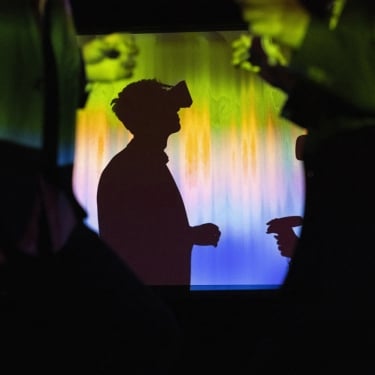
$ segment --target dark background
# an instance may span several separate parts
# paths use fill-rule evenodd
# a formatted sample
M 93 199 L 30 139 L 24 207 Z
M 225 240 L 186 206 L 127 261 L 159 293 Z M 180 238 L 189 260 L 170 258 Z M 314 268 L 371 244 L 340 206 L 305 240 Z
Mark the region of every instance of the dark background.
M 136 33 L 151 32 L 203 31 L 216 30 L 235 30 L 246 29 L 246 25 L 242 21 L 239 10 L 233 0 L 189 0 L 185 1 L 179 0 L 138 0 L 134 1 L 124 0 L 107 0 L 103 1 L 95 0 L 89 1 L 71 0 L 78 34 L 99 34 L 119 31 Z
M 71 0 L 78 34 L 102 34 L 119 31 L 136 33 L 151 32 L 205 31 L 224 30 L 241 30 L 248 28 L 242 20 L 239 9 L 234 0 L 137 0 L 133 1 L 129 0 Z M 300 0 L 315 15 L 325 16 L 331 0 Z

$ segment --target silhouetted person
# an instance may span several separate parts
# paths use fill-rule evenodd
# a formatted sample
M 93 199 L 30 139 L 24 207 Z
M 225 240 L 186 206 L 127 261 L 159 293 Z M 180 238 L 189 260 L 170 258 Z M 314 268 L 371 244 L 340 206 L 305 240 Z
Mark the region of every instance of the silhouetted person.
M 172 370 L 180 356 L 182 340 L 179 324 L 171 311 L 160 300 L 109 247 L 100 240 L 97 234 L 84 225 L 68 196 L 44 171 L 42 154 L 39 150 L 10 142 L 0 141 L 0 173 L 1 177 L 0 196 L 1 209 L 0 222 L 0 252 L 3 256 L 0 266 L 0 322 L 1 327 L 2 367 L 4 374 L 25 372 L 30 370 L 36 373 L 61 375 L 72 372 L 95 374 L 116 374 L 129 371 L 133 374 L 146 375 L 153 373 L 163 375 Z
M 221 233 L 217 225 L 210 223 L 190 227 L 183 200 L 173 177 L 167 165 L 168 157 L 165 150 L 169 136 L 181 130 L 178 111 L 182 108 L 191 106 L 192 100 L 184 80 L 174 86 L 170 86 L 153 79 L 145 79 L 130 84 L 124 88 L 112 102 L 112 110 L 134 136 L 126 147 L 112 158 L 100 176 L 97 195 L 99 231 L 100 237 L 113 247 L 145 283 L 151 285 L 171 285 L 190 286 L 191 254 L 193 245 L 217 245 Z
M 4 52 L 0 72 L 0 314 L 1 373 L 21 374 L 27 372 L 41 374 L 113 374 L 126 373 L 147 375 L 168 373 L 179 354 L 180 329 L 173 314 L 135 275 L 125 263 L 90 229 L 84 223 L 85 213 L 73 194 L 71 177 L 73 167 L 76 110 L 85 103 L 85 85 L 89 79 L 96 79 L 90 73 L 100 73 L 102 79 L 122 79 L 129 76 L 129 66 L 123 66 L 125 56 L 107 57 L 105 44 L 84 53 L 95 57 L 95 69 L 86 70 L 78 44 L 69 2 L 64 0 L 37 1 L 21 0 L 17 1 L 5 0 L 0 2 L 0 50 Z M 96 68 L 109 60 L 116 73 Z
M 298 237 L 293 228 L 302 226 L 303 222 L 303 217 L 294 215 L 292 216 L 283 217 L 279 218 L 275 218 L 267 222 L 266 224 L 268 227 L 266 233 L 275 233 L 274 237 L 276 240 L 277 246 L 280 251 L 281 255 L 290 259 L 292 258 L 297 244 Z M 295 155 L 297 160 L 303 160 L 303 148 L 307 135 L 301 135 L 297 137 L 295 145 Z
M 304 218 L 300 238 L 281 290 L 279 308 L 274 314 L 275 320 L 256 356 L 249 358 L 249 363 L 261 362 L 263 373 L 269 373 L 270 366 L 281 373 L 304 373 L 308 371 L 325 374 L 334 371 L 375 372 L 372 351 L 375 328 L 373 287 L 375 283 L 375 255 L 373 243 L 375 202 L 375 180 L 372 173 L 375 156 L 375 58 L 374 41 L 375 9 L 374 2 L 364 0 L 328 1 L 319 15 L 310 10 L 306 2 L 295 0 L 238 0 L 244 21 L 248 23 L 249 32 L 256 38 L 269 39 L 284 53 L 285 60 L 273 66 L 261 66 L 260 74 L 266 78 L 272 72 L 285 73 L 287 97 L 281 111 L 282 116 L 307 130 L 308 134 L 303 155 L 306 180 Z M 274 75 L 269 81 L 282 88 L 283 82 Z M 248 57 L 266 63 L 268 59 L 256 59 L 255 51 L 250 48 Z

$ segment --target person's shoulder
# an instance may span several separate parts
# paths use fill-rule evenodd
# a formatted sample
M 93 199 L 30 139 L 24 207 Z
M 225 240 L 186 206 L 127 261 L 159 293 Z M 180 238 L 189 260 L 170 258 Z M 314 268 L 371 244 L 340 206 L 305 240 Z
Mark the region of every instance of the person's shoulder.
M 131 169 L 134 164 L 134 158 L 131 152 L 126 147 L 120 151 L 113 156 L 106 165 L 101 173 L 101 179 L 105 178 L 105 176 L 110 175 L 119 174 L 123 174 L 125 170 Z

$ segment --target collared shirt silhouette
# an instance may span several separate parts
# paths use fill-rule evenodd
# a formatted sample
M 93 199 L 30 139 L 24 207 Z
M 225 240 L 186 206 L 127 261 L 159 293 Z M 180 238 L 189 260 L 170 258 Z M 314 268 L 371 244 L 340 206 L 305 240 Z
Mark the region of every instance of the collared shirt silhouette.
M 134 136 L 125 148 L 113 157 L 103 171 L 100 178 L 97 197 L 99 230 L 100 236 L 120 254 L 146 284 L 153 285 L 190 285 L 191 253 L 194 244 L 216 246 L 220 236 L 219 228 L 214 224 L 208 223 L 197 226 L 190 226 L 182 197 L 167 164 L 169 159 L 164 150 L 169 136 L 181 130 L 178 112 L 180 108 L 190 106 L 192 102 L 186 83 L 182 81 L 175 86 L 169 86 L 161 83 L 154 79 L 145 79 L 126 86 L 112 102 L 114 112 Z

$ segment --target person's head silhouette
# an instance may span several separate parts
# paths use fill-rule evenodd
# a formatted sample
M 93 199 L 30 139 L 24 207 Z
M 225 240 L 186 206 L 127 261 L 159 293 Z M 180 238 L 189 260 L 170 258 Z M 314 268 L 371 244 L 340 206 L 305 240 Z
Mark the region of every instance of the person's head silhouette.
M 174 86 L 172 86 L 162 83 L 155 79 L 144 79 L 139 81 L 131 83 L 125 87 L 111 103 L 113 111 L 119 119 L 124 125 L 133 135 L 138 137 L 143 136 L 149 137 L 157 134 L 167 136 L 180 130 L 180 125 L 179 118 L 177 114 L 180 108 L 190 107 L 192 103 L 191 97 L 185 81 L 180 82 Z

